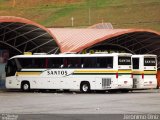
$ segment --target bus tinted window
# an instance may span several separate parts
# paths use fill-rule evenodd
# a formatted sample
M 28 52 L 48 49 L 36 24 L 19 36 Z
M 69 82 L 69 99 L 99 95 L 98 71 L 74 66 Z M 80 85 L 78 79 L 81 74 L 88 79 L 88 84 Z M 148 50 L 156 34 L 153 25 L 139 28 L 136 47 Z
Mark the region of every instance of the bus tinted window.
M 96 66 L 96 58 L 94 57 L 83 57 L 85 58 L 81 58 L 81 68 L 95 68 Z
M 98 58 L 97 59 L 97 68 L 109 68 L 107 69 L 113 68 L 113 57 L 100 57 Z
M 134 58 L 132 59 L 133 61 L 133 69 L 139 69 L 139 58 Z
M 154 58 L 144 58 L 144 66 L 156 66 L 156 59 Z
M 118 65 L 131 65 L 131 57 L 118 57 Z
M 63 58 L 59 58 L 57 57 L 55 58 L 48 58 L 48 68 L 64 68 L 64 64 L 66 63 L 63 62 Z
M 69 58 L 64 58 L 64 64 L 65 68 L 81 68 L 81 58 L 77 57 L 73 58 L 75 57 L 70 58 L 72 57 L 67 57 Z
M 18 58 L 18 60 L 22 68 L 45 68 L 46 66 L 45 58 Z
M 20 65 L 20 68 L 30 68 L 34 69 L 39 68 L 106 68 L 110 69 L 108 68 L 113 68 L 113 57 L 65 57 L 67 58 L 61 57 L 54 57 L 52 58 L 17 58 L 17 63 L 19 67 Z
M 51 68 L 113 68 L 113 57 L 98 57 L 100 58 L 96 57 L 73 57 L 75 58 L 71 57 L 66 57 L 68 58 L 49 58 L 48 63 L 48 67 Z

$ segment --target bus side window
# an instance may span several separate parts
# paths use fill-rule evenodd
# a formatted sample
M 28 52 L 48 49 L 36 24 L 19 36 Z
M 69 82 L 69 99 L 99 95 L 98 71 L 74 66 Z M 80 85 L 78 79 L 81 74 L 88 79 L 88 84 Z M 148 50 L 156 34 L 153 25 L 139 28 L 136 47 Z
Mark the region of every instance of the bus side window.
M 63 62 L 63 58 L 56 58 L 58 57 L 54 58 L 55 57 L 51 58 L 48 58 L 48 68 L 63 68 L 64 66 Z
M 59 68 L 63 68 L 64 66 L 62 63 Z
M 79 67 L 80 69 L 80 59 L 82 58 L 75 57 L 71 58 L 73 57 L 66 57 L 68 58 L 64 58 L 65 69 L 66 68 L 78 68 Z
M 95 68 L 96 66 L 96 57 L 86 57 L 82 58 L 82 59 L 81 63 L 82 61 L 81 68 Z
M 97 68 L 100 68 L 100 64 L 98 62 L 97 64 Z
M 69 63 L 68 68 L 72 68 L 73 67 L 71 63 L 70 65 Z
M 139 58 L 134 58 L 132 59 L 133 61 L 133 69 L 139 69 Z
M 110 69 L 111 67 L 112 69 L 111 64 L 107 64 L 107 68 Z
M 97 67 L 100 68 L 105 68 L 109 69 L 113 68 L 113 57 L 101 57 L 97 58 Z
M 48 60 L 47 60 L 44 58 L 33 58 L 32 60 L 32 64 L 33 68 L 47 68 L 48 66 Z
M 76 65 L 73 67 L 78 68 L 78 64 L 74 64 Z
M 81 64 L 81 68 L 84 68 L 84 64 Z

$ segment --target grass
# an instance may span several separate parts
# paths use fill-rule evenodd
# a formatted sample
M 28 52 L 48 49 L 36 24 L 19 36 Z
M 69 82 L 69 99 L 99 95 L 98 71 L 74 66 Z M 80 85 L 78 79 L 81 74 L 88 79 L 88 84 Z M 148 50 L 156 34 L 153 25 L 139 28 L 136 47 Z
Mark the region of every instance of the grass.
M 108 22 L 112 23 L 114 28 L 143 28 L 152 29 L 158 31 L 160 31 L 160 15 L 159 17 L 160 9 L 160 0 L 35 0 L 32 2 L 33 0 L 28 0 L 24 2 L 23 4 L 24 0 L 15 0 L 20 2 L 19 3 L 17 2 L 13 7 L 13 0 L 0 0 L 0 15 L 20 16 L 37 22 L 47 27 L 53 26 L 56 27 L 56 26 L 61 27 L 70 27 L 71 25 L 71 17 L 74 17 L 74 27 L 78 27 L 82 26 L 86 27 L 103 21 L 104 22 Z M 90 23 L 89 20 L 89 9 L 90 11 Z

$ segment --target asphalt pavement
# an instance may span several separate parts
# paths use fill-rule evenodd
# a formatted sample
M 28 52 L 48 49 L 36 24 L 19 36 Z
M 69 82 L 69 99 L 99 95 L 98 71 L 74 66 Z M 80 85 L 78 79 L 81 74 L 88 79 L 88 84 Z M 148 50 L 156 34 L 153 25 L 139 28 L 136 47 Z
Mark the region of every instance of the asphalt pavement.
M 19 91 L 11 91 L 1 90 L 0 93 L 0 113 L 5 113 L 26 114 L 159 114 L 160 112 L 160 89 L 150 89 L 152 90 L 135 91 L 128 93 L 113 93 L 115 94 L 107 93 L 96 93 L 84 94 L 73 92 L 29 92 L 27 93 Z

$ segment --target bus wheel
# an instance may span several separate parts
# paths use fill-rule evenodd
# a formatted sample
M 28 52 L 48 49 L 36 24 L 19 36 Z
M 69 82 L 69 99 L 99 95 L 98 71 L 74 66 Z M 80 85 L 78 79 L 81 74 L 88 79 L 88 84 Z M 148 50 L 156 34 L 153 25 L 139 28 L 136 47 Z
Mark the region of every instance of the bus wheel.
M 25 91 L 25 92 L 30 91 L 30 86 L 29 82 L 22 82 L 21 87 L 22 90 Z
M 80 86 L 80 90 L 81 92 L 86 93 L 90 92 L 90 86 L 89 82 L 82 82 Z

